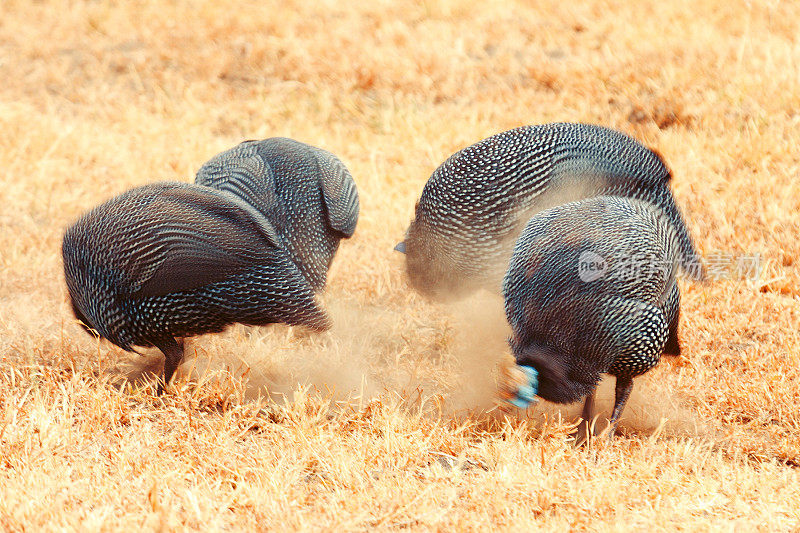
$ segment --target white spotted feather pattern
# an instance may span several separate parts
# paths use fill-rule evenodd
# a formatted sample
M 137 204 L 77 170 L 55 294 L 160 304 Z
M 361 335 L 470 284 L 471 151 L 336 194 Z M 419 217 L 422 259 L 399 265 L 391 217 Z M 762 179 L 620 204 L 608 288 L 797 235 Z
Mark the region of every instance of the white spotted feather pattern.
M 681 262 L 687 272 L 698 278 L 703 276 L 700 260 L 669 187 L 671 175 L 659 155 L 624 134 L 599 126 L 569 123 L 556 123 L 536 126 L 527 126 L 497 134 L 455 153 L 434 171 L 424 188 L 405 238 L 406 264 L 410 282 L 415 288 L 431 296 L 444 298 L 480 288 L 498 291 L 514 243 L 531 215 L 546 208 L 592 196 L 607 195 L 637 198 L 658 206 L 673 225 L 678 237 Z
M 330 326 L 328 315 L 316 304 L 314 291 L 290 258 L 271 224 L 256 210 L 227 193 L 196 185 L 166 182 L 135 188 L 108 201 L 87 213 L 65 232 L 62 248 L 66 281 L 75 314 L 84 324 L 122 348 L 157 345 L 164 340 L 218 331 L 235 322 L 258 325 L 280 322 L 307 326 L 321 331 Z
M 255 208 L 272 223 L 294 262 L 315 290 L 321 290 L 325 284 L 328 271 L 338 247 L 340 239 L 352 236 L 355 230 L 359 213 L 359 200 L 355 182 L 344 165 L 333 153 L 287 138 L 270 138 L 259 141 L 247 141 L 216 156 L 203 165 L 196 175 L 196 183 L 229 192 Z
M 679 295 L 676 277 L 679 261 L 679 239 L 669 218 L 651 204 L 628 198 L 601 196 L 551 208 L 532 216 L 517 242 L 503 284 L 506 312 L 512 330 L 511 347 L 519 365 L 539 367 L 539 395 L 549 401 L 569 403 L 593 392 L 603 372 L 628 379 L 646 372 L 658 363 L 671 335 L 677 340 L 677 318 L 679 310 Z M 587 255 L 605 260 L 600 277 L 581 277 L 581 258 Z M 639 263 L 636 271 L 623 268 L 632 258 Z M 558 379 L 549 374 L 553 369 L 563 373 Z

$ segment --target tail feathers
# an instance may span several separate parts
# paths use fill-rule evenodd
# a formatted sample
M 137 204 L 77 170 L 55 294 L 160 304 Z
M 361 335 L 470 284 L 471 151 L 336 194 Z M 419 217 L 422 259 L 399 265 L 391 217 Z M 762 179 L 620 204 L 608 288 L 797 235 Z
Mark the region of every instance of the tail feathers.
M 669 325 L 668 336 L 664 349 L 664 354 L 671 356 L 679 356 L 681 353 L 681 349 L 678 337 L 678 327 L 680 311 L 678 309 Z
M 664 348 L 664 355 L 678 357 L 681 353 L 681 348 L 678 340 L 677 335 L 670 332 L 670 335 Z

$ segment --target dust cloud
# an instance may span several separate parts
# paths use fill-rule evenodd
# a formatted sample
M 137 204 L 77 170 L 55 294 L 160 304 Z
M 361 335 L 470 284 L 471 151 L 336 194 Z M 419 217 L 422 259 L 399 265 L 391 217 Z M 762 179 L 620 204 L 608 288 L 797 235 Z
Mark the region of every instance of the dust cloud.
M 501 296 L 482 291 L 458 302 L 445 305 L 431 304 L 424 318 L 432 321 L 429 325 L 403 308 L 384 308 L 347 301 L 328 302 L 328 309 L 334 320 L 333 329 L 321 335 L 282 325 L 259 327 L 234 326 L 222 334 L 205 336 L 187 340 L 185 361 L 178 373 L 199 383 L 231 377 L 245 382 L 245 393 L 248 398 L 266 396 L 279 403 L 292 400 L 299 388 L 335 402 L 365 401 L 387 394 L 409 401 L 435 397 L 439 415 L 455 418 L 473 417 L 526 416 L 536 425 L 551 420 L 577 421 L 583 404 L 559 405 L 541 401 L 524 412 L 508 407 L 502 411 L 498 409 L 498 388 L 501 365 L 514 364 L 506 341 L 510 334 Z M 621 432 L 675 436 L 703 436 L 710 431 L 708 424 L 700 420 L 682 396 L 655 376 L 670 369 L 658 368 L 636 379 L 633 393 L 627 404 L 619 426 Z M 598 388 L 596 399 L 596 430 L 602 431 L 613 406 L 614 378 L 606 377 Z M 141 359 L 140 369 L 152 369 L 152 355 Z
M 481 293 L 451 306 L 456 325 L 453 355 L 461 371 L 452 373 L 454 379 L 445 402 L 446 410 L 457 416 L 468 414 L 474 416 L 505 416 L 497 409 L 500 366 L 513 364 L 513 358 L 506 342 L 511 332 L 505 317 L 502 298 L 498 295 Z M 684 397 L 657 377 L 660 373 L 669 372 L 669 368 L 659 368 L 635 379 L 633 392 L 627 403 L 619 425 L 619 431 L 643 434 L 659 434 L 667 436 L 705 436 L 715 431 L 710 423 L 700 419 Z M 582 401 L 567 406 L 540 401 L 524 412 L 508 407 L 503 411 L 526 416 L 538 425 L 550 420 L 577 421 L 581 415 Z M 596 432 L 603 432 L 614 405 L 614 377 L 606 375 L 598 387 L 595 400 Z

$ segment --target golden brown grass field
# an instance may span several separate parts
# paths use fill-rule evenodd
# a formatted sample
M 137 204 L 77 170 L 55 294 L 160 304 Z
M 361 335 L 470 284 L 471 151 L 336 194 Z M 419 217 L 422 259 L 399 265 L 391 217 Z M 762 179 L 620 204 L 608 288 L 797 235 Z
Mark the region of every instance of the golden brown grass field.
M 800 150 L 800 3 L 774 0 L 386 2 L 2 0 L 0 15 L 0 528 L 10 530 L 114 529 L 409 530 L 800 530 Z M 504 355 L 505 325 L 500 297 L 482 294 L 452 307 L 427 302 L 406 287 L 401 258 L 391 247 L 402 238 L 422 186 L 436 166 L 456 150 L 511 127 L 555 121 L 595 122 L 624 131 L 660 152 L 674 172 L 674 192 L 706 257 L 759 254 L 763 268 L 757 280 L 734 274 L 702 285 L 682 281 L 681 355 L 638 379 L 617 439 L 576 449 L 569 438 L 577 407 L 540 406 L 528 413 L 479 412 L 492 406 L 497 365 Z M 194 339 L 170 394 L 156 399 L 150 369 L 159 369 L 161 354 L 135 355 L 94 339 L 78 328 L 67 306 L 60 254 L 62 231 L 87 209 L 133 186 L 164 179 L 190 181 L 203 161 L 245 139 L 285 135 L 333 151 L 347 164 L 359 186 L 362 207 L 357 235 L 340 246 L 323 300 L 336 326 L 321 337 L 283 326 L 234 329 Z

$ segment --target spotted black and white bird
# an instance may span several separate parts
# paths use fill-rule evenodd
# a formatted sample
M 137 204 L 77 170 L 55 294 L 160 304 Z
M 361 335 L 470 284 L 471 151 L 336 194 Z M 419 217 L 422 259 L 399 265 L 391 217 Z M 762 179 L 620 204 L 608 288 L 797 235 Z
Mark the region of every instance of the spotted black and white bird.
M 155 346 L 165 354 L 164 376 L 159 385 L 159 395 L 183 358 L 183 337 L 218 332 L 233 323 L 256 325 L 283 323 L 306 326 L 319 331 L 330 327 L 326 313 L 316 304 L 314 291 L 293 262 L 271 224 L 256 210 L 230 194 L 198 185 L 164 182 L 131 189 L 91 210 L 66 231 L 62 247 L 66 281 L 74 313 L 87 329 L 92 328 L 102 337 L 127 350 L 137 346 Z
M 611 417 L 612 433 L 633 387 L 633 378 L 646 372 L 658 363 L 662 354 L 679 355 L 678 330 L 680 296 L 676 278 L 679 261 L 680 238 L 668 216 L 650 203 L 628 198 L 600 196 L 551 208 L 532 216 L 516 244 L 503 283 L 506 315 L 512 330 L 510 346 L 517 363 L 529 380 L 512 395 L 512 403 L 524 407 L 536 395 L 554 403 L 571 403 L 586 397 L 582 419 L 592 421 L 594 392 L 603 372 L 616 376 L 615 403 Z
M 359 213 L 359 200 L 355 182 L 345 165 L 332 153 L 288 138 L 271 138 L 258 141 L 247 141 L 219 154 L 204 164 L 197 174 L 195 183 L 229 192 L 254 207 L 270 221 L 289 252 L 292 259 L 316 291 L 324 288 L 328 271 L 339 245 L 340 239 L 351 237 L 355 230 Z
M 661 208 L 674 226 L 679 240 L 679 250 L 683 268 L 692 278 L 703 279 L 703 266 L 670 189 L 671 174 L 659 155 L 626 135 L 600 126 L 571 123 L 555 123 L 518 128 L 495 135 L 455 153 L 436 169 L 425 185 L 404 241 L 395 248 L 405 254 L 407 274 L 411 285 L 424 294 L 437 299 L 455 298 L 480 288 L 498 292 L 513 246 L 523 227 L 534 213 L 559 204 L 599 195 L 623 196 L 645 200 Z

